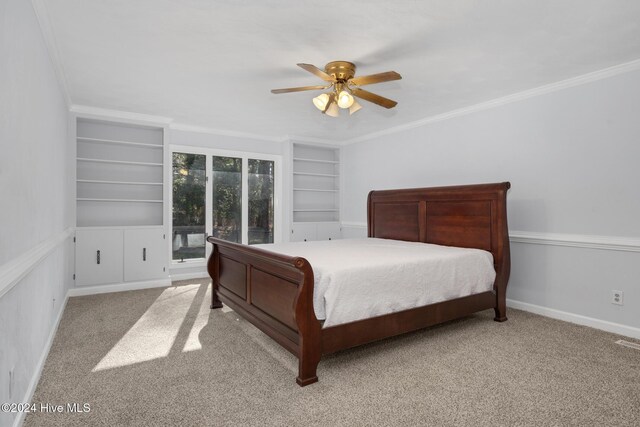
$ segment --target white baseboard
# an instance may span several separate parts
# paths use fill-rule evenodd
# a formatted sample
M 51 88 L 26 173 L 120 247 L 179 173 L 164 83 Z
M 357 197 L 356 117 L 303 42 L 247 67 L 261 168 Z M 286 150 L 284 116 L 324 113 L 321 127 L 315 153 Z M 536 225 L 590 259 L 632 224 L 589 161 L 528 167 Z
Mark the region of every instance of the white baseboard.
M 518 301 L 507 299 L 507 307 L 514 308 L 552 318 L 586 326 L 605 331 L 633 338 L 640 339 L 640 328 L 637 328 L 585 316 L 536 305 Z
M 35 391 L 41 377 L 42 372 L 67 304 L 69 298 L 75 296 L 80 296 L 141 289 L 171 286 L 171 279 L 163 279 L 148 281 L 136 282 L 79 288 L 72 288 L 68 290 L 56 316 L 55 320 L 33 374 L 24 397 L 20 402 L 31 402 Z M 14 420 L 13 427 L 20 427 L 23 423 L 27 413 L 21 411 Z M 202 278 L 202 275 L 197 276 Z
M 177 281 L 195 279 L 207 277 L 209 277 L 208 273 L 205 268 L 203 271 L 199 272 L 181 273 L 175 274 L 171 274 L 170 279 L 171 277 L 171 281 Z
M 61 304 L 46 342 L 42 353 L 39 359 L 23 399 L 18 402 L 25 402 L 23 403 L 31 402 L 35 391 L 38 384 L 46 361 L 56 334 L 57 330 L 66 307 L 67 302 L 69 298 L 69 290 L 65 296 L 63 304 Z M 13 427 L 21 427 L 28 412 L 20 411 L 14 421 Z
M 131 282 L 94 286 L 80 287 L 76 287 L 69 290 L 68 296 L 72 297 L 117 292 L 146 289 L 149 288 L 166 287 L 171 286 L 171 279 L 167 278 L 161 279 L 147 281 Z

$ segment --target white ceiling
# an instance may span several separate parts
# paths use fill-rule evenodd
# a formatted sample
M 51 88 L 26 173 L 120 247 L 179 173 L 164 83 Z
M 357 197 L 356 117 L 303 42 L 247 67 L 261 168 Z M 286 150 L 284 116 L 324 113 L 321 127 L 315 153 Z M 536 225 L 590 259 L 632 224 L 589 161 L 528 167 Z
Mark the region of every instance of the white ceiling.
M 45 4 L 57 55 L 73 104 L 169 117 L 182 124 L 275 137 L 290 135 L 342 141 L 627 62 L 640 58 L 640 3 L 636 0 L 458 0 L 404 1 L 214 0 L 46 0 Z M 269 92 L 273 88 L 322 84 L 321 80 L 294 65 L 300 62 L 312 63 L 321 68 L 332 59 L 356 62 L 358 75 L 394 70 L 403 75 L 403 80 L 368 86 L 368 90 L 398 101 L 398 106 L 390 111 L 363 101 L 363 109 L 354 115 L 343 114 L 337 119 L 322 115 L 310 102 L 319 91 L 274 95 Z

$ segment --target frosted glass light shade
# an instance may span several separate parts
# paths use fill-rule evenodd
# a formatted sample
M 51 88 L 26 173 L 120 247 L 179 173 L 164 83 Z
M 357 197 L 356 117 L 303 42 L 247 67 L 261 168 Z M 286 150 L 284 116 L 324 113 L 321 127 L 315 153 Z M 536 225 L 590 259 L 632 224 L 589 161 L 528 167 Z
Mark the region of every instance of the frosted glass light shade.
M 313 102 L 316 107 L 317 108 L 321 111 L 324 111 L 329 100 L 329 95 L 325 93 L 324 93 L 320 95 L 314 98 L 313 97 Z
M 350 107 L 354 103 L 354 99 L 352 95 L 347 92 L 348 91 L 342 90 L 338 95 L 337 103 L 339 107 L 345 109 Z
M 326 112 L 326 114 L 332 117 L 338 117 L 339 115 L 339 109 L 337 104 L 335 103 L 331 103 Z
M 349 106 L 349 111 L 350 115 L 353 114 L 361 109 L 362 107 L 358 102 L 354 100 L 351 106 L 350 108 Z

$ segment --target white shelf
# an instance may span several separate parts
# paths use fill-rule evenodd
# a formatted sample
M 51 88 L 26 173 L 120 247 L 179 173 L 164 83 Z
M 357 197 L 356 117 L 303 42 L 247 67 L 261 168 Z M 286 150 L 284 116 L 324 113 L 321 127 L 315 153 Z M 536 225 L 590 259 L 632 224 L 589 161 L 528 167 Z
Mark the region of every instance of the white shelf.
M 296 161 L 306 162 L 317 163 L 333 164 L 337 164 L 340 162 L 333 160 L 325 160 L 306 158 L 295 158 L 294 156 L 293 160 Z
M 115 199 L 93 198 L 78 198 L 75 200 L 80 201 L 87 201 L 110 202 L 122 202 L 145 203 L 161 203 L 164 201 L 162 200 L 153 200 L 131 199 Z
M 157 126 L 137 125 L 108 120 L 78 117 L 76 123 L 76 226 L 80 227 L 91 226 L 97 227 L 112 226 L 162 226 L 164 222 L 164 204 L 163 200 L 165 191 L 164 148 L 164 128 Z
M 331 174 L 311 173 L 307 172 L 293 172 L 294 175 L 305 176 L 327 177 L 329 177 L 334 178 L 339 176 L 340 175 L 332 174 Z
M 142 185 L 157 186 L 161 186 L 164 184 L 161 182 L 143 182 L 121 181 L 115 181 L 99 180 L 77 179 L 76 181 L 80 183 L 84 183 L 105 184 L 130 185 Z
M 336 223 L 339 219 L 339 196 L 340 192 L 339 157 L 339 151 L 338 147 L 321 146 L 293 143 L 292 148 L 292 176 L 293 180 L 292 191 L 292 223 Z M 315 240 L 320 235 L 318 230 L 323 228 L 319 225 L 307 230 L 306 225 L 298 229 L 294 240 Z
M 139 162 L 130 161 L 110 160 L 105 159 L 83 158 L 77 158 L 77 161 L 88 162 L 100 163 L 117 164 L 131 165 L 150 166 L 156 166 L 161 167 L 164 165 L 161 163 Z
M 95 142 L 112 144 L 125 145 L 144 147 L 158 149 L 162 149 L 163 147 L 162 145 L 156 144 L 145 143 L 125 141 L 114 140 L 94 138 L 82 137 L 77 137 L 78 142 L 86 142 L 90 143 Z

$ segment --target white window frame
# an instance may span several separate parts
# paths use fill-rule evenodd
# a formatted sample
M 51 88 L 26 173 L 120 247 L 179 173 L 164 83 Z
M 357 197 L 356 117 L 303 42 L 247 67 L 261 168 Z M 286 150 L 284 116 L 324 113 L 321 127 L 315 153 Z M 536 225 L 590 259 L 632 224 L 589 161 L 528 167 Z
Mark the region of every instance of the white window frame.
M 283 216 L 282 208 L 283 180 L 282 169 L 283 157 L 279 155 L 241 151 L 217 149 L 171 144 L 170 149 L 170 167 L 173 168 L 173 153 L 181 153 L 201 155 L 205 155 L 205 174 L 206 178 L 205 199 L 205 208 L 206 212 L 205 223 L 205 232 L 207 237 L 212 228 L 212 201 L 211 197 L 213 183 L 211 178 L 212 156 L 242 158 L 242 198 L 241 202 L 242 208 L 242 244 L 248 244 L 248 159 L 274 161 L 274 230 L 273 235 L 274 243 L 280 243 L 282 239 Z M 169 256 L 172 268 L 181 267 L 191 267 L 205 265 L 212 251 L 212 245 L 206 243 L 205 258 L 190 259 L 183 262 L 173 260 L 173 254 L 172 245 L 169 246 Z M 169 191 L 168 216 L 169 235 L 173 235 L 173 191 Z M 173 185 L 173 175 L 169 185 Z

